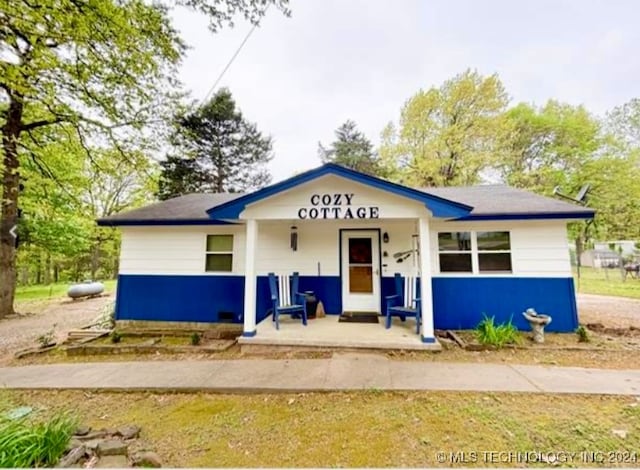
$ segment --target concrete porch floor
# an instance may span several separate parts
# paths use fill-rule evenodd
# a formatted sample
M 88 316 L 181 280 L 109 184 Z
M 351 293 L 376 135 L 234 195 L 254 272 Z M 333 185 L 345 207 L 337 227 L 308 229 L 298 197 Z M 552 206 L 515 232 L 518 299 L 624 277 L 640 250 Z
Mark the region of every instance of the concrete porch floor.
M 379 323 L 339 323 L 339 315 L 328 315 L 322 318 L 309 319 L 306 328 L 299 319 L 293 319 L 289 316 L 280 316 L 280 329 L 277 331 L 270 315 L 257 325 L 256 335 L 252 337 L 240 337 L 237 342 L 242 345 L 259 345 L 301 347 L 326 347 L 389 350 L 422 350 L 441 351 L 441 343 L 423 343 L 420 338 L 415 332 L 415 321 L 408 318 L 404 323 L 398 318 L 394 318 L 390 329 L 384 329 L 384 317 L 379 317 Z

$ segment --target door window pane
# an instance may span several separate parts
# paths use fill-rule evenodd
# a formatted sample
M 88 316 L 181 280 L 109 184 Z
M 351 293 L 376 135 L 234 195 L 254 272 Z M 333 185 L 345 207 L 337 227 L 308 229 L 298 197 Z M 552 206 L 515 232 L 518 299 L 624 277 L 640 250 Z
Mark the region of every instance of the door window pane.
M 349 293 L 373 293 L 373 268 L 370 266 L 349 266 Z
M 372 238 L 349 238 L 348 247 L 349 245 L 349 264 L 372 264 Z

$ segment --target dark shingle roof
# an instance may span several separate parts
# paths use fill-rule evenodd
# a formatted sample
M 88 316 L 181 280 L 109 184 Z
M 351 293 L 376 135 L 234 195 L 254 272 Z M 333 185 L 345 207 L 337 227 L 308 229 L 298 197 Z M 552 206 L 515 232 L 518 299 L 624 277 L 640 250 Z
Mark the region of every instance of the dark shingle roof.
M 470 214 L 471 218 L 492 215 L 546 215 L 572 213 L 588 215 L 593 213 L 592 209 L 569 203 L 556 199 L 539 195 L 525 190 L 513 188 L 505 185 L 480 185 L 465 187 L 445 187 L 423 188 L 421 190 L 440 197 L 468 205 L 474 208 Z
M 439 197 L 473 207 L 468 219 L 498 216 L 513 216 L 510 218 L 535 218 L 543 215 L 561 217 L 569 213 L 573 217 L 582 214 L 587 217 L 593 214 L 593 210 L 526 191 L 502 185 L 480 185 L 482 186 L 424 188 L 419 190 Z M 207 210 L 242 196 L 243 193 L 221 194 L 190 194 L 111 216 L 98 220 L 99 225 L 160 224 L 170 224 L 205 223 L 210 221 Z
M 209 220 L 206 210 L 237 198 L 243 195 L 243 193 L 219 193 L 215 194 L 207 193 L 196 193 L 182 196 L 159 202 L 137 209 L 120 213 L 98 220 L 99 225 L 117 225 L 135 222 L 154 222 L 159 223 L 163 221 L 174 221 L 178 222 L 199 221 L 197 220 L 205 221 Z

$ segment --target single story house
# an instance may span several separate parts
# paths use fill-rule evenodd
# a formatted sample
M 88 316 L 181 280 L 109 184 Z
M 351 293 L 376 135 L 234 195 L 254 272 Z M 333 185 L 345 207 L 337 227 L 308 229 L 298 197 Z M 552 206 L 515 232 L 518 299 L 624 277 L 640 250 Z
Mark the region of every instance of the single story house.
M 314 290 L 328 316 L 350 311 L 384 312 L 384 297 L 395 293 L 394 273 L 418 277 L 423 321 L 419 337 L 423 343 L 435 342 L 434 329 L 471 329 L 487 314 L 501 321 L 512 319 L 519 328 L 529 328 L 520 313 L 531 307 L 554 318 L 548 330 L 570 332 L 578 326 L 576 302 L 567 241 L 566 222 L 594 217 L 593 210 L 501 185 L 417 189 L 397 184 L 333 164 L 327 164 L 248 194 L 191 194 L 98 220 L 99 225 L 121 227 L 122 239 L 116 302 L 116 319 L 181 322 L 235 322 L 243 324 L 243 337 L 256 336 L 256 325 L 268 317 L 271 304 L 268 273 L 299 273 L 300 291 Z
M 635 255 L 639 251 L 636 247 L 636 242 L 632 240 L 619 240 L 615 241 L 594 242 L 594 250 L 609 250 L 614 251 L 620 254 L 621 256 L 626 257 Z
M 597 268 L 620 268 L 622 265 L 622 256 L 618 253 L 608 248 L 595 248 L 593 249 L 587 250 L 582 253 L 580 259 L 582 266 Z

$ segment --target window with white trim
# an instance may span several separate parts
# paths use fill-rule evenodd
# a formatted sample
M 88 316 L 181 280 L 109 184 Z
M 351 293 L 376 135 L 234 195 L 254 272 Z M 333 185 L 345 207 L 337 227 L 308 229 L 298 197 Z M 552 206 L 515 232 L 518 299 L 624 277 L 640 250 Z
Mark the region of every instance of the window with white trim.
M 438 249 L 440 273 L 478 273 L 482 274 L 499 273 L 512 273 L 512 268 L 510 238 L 510 231 L 470 231 L 466 232 L 438 232 Z
M 492 232 L 476 232 L 478 256 L 478 269 L 480 273 L 493 272 L 512 272 L 510 240 L 510 233 L 507 231 L 496 231 Z
M 472 257 L 471 236 L 471 232 L 440 232 L 438 235 L 438 241 L 440 268 L 440 272 L 472 272 Z
M 231 272 L 233 264 L 233 235 L 207 235 L 206 242 L 206 251 L 205 272 Z

